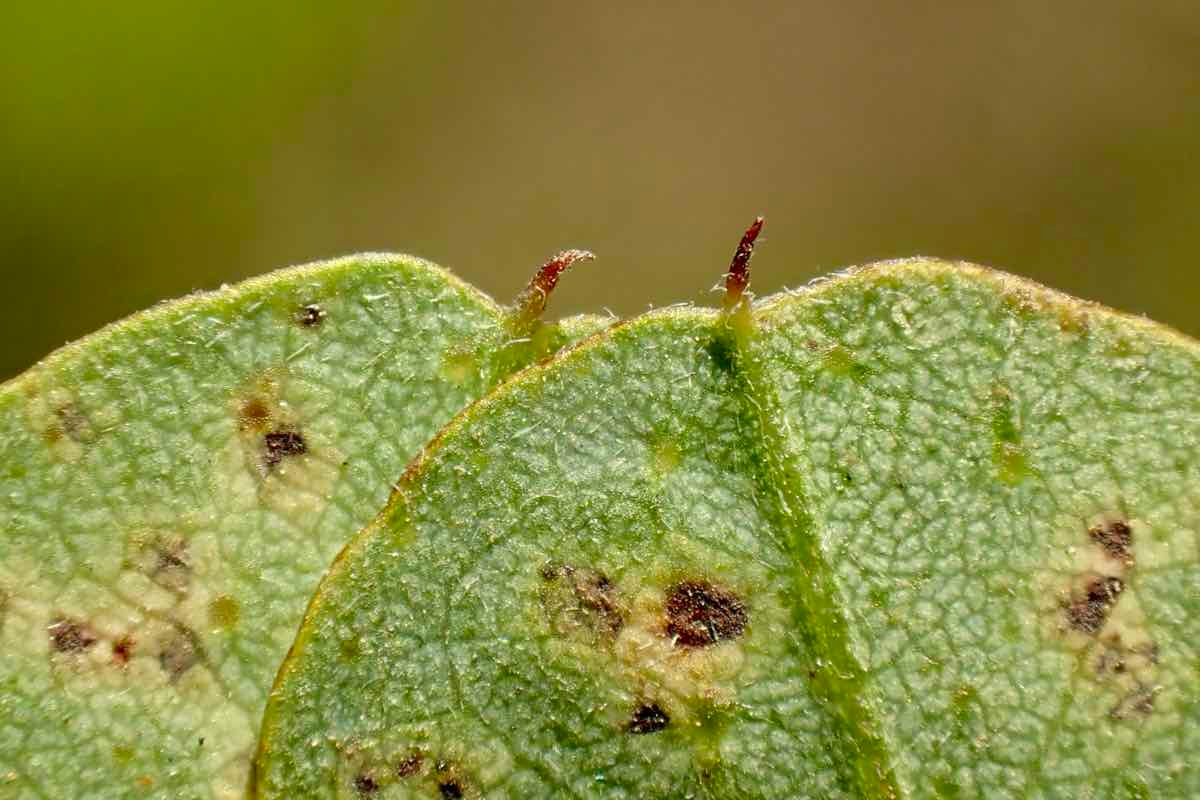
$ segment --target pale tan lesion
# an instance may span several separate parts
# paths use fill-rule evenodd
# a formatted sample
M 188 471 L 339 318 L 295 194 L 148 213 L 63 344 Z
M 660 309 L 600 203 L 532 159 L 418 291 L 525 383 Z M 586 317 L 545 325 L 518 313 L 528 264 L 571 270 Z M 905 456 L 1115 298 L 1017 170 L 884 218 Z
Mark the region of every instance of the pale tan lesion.
M 706 647 L 680 647 L 668 629 L 667 610 L 668 585 L 643 586 L 631 599 L 629 620 L 616 640 L 613 650 L 620 670 L 625 673 L 636 694 L 653 700 L 664 707 L 673 721 L 688 722 L 696 705 L 731 707 L 736 699 L 736 680 L 747 664 L 747 656 L 742 642 L 733 638 L 716 642 Z
M 505 742 L 495 737 L 473 737 L 470 746 L 460 742 L 446 740 L 434 724 L 415 724 L 394 729 L 382 737 L 330 739 L 326 742 L 338 753 L 335 779 L 338 797 L 481 798 L 492 788 L 503 786 L 515 769 L 514 757 Z
M 1090 686 L 1106 698 L 1108 722 L 1120 723 L 1162 715 L 1166 705 L 1171 705 L 1160 645 L 1155 639 L 1137 590 L 1137 572 L 1143 543 L 1148 539 L 1149 523 L 1116 510 L 1107 510 L 1067 526 L 1073 538 L 1056 568 L 1042 576 L 1041 618 L 1046 622 L 1046 634 L 1076 656 L 1076 668 L 1084 686 Z
M 73 391 L 64 386 L 50 384 L 49 378 L 29 376 L 26 386 L 26 401 L 23 405 L 25 425 L 30 432 L 41 440 L 55 458 L 67 462 L 77 461 L 100 436 L 120 425 L 121 413 L 116 404 L 108 403 L 95 406 L 82 402 Z
M 239 508 L 267 507 L 295 522 L 308 526 L 325 507 L 341 473 L 345 455 L 322 433 L 324 427 L 313 423 L 318 410 L 307 408 L 304 401 L 296 399 L 290 378 L 282 368 L 265 371 L 251 378 L 231 394 L 228 405 L 229 417 L 233 424 L 233 435 L 215 459 L 214 483 L 219 497 Z

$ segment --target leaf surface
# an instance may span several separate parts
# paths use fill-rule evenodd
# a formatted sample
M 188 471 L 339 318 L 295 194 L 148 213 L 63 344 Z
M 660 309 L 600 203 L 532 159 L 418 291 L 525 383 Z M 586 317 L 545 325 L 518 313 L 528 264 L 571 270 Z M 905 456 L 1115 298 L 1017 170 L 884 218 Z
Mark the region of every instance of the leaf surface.
M 288 270 L 235 287 L 160 306 L 65 348 L 0 390 L 0 797 L 88 797 L 230 798 L 243 796 L 266 693 L 322 572 L 347 536 L 374 516 L 403 466 L 432 433 L 502 376 L 607 323 L 585 317 L 550 326 L 521 318 L 427 262 L 397 256 L 360 256 Z
M 256 764 L 259 797 L 857 797 L 1195 797 L 1200 791 L 1200 712 L 1197 706 L 1200 578 L 1196 532 L 1200 510 L 1200 349 L 1174 332 L 969 265 L 921 260 L 876 265 L 745 308 L 736 297 L 726 313 L 674 308 L 625 323 L 515 377 L 455 419 L 405 474 L 384 513 L 347 546 L 316 594 L 268 705 Z

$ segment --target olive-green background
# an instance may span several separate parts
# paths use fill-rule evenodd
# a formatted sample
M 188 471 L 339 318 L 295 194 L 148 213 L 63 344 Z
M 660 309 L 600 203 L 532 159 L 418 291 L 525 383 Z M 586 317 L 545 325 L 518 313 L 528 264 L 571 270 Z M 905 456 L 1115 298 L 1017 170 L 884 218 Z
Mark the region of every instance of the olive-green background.
M 501 298 L 512 296 L 541 259 L 563 246 L 591 247 L 601 260 L 569 276 L 554 301 L 555 313 L 607 307 L 625 315 L 655 304 L 709 298 L 741 231 L 757 211 L 768 215 L 767 239 L 754 264 L 760 294 L 852 263 L 915 254 L 961 257 L 993 265 L 1199 333 L 1200 161 L 1200 2 L 1022 1 L 1006 3 L 882 2 L 403 4 L 371 0 L 337 3 L 128 0 L 116 3 L 44 2 L 0 5 L 0 253 L 5 291 L 0 323 L 0 377 L 12 375 L 61 343 L 158 300 L 302 261 L 362 250 L 400 250 L 434 259 Z

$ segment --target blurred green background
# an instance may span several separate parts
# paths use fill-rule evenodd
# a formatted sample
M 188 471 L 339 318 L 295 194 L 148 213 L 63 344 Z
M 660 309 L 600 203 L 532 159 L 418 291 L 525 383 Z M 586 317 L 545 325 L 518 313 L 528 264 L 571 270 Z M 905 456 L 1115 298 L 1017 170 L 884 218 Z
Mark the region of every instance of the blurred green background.
M 5 3 L 0 13 L 0 250 L 6 300 L 0 319 L 0 377 L 10 376 L 67 340 L 162 299 L 294 263 L 361 250 L 399 250 L 435 259 L 503 300 L 512 296 L 542 259 L 563 246 L 591 247 L 601 258 L 563 281 L 551 312 L 606 308 L 624 314 L 680 300 L 708 301 L 744 226 L 760 210 L 769 217 L 765 243 L 755 261 L 755 288 L 762 294 L 847 264 L 924 253 L 980 261 L 1198 333 L 1200 234 L 1200 4 L 1193 2 L 860 2 L 656 3 L 650 8 L 604 2 L 489 4 L 230 2 L 131 0 L 109 4 L 76 2 Z

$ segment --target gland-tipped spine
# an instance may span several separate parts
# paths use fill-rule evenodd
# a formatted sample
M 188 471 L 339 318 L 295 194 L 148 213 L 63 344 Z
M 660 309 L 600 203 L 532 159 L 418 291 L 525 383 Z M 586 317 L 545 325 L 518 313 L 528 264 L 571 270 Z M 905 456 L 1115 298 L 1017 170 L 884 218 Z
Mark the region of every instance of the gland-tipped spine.
M 726 276 L 723 308 L 726 313 L 730 313 L 740 305 L 750 282 L 749 266 L 755 244 L 765 222 L 764 217 L 758 215 L 742 237 L 732 259 Z
M 572 249 L 560 252 L 548 261 L 541 267 L 515 301 L 509 317 L 511 329 L 518 334 L 526 334 L 531 330 L 544 312 L 550 297 L 562 273 L 576 262 L 594 260 L 595 256 L 590 251 Z

